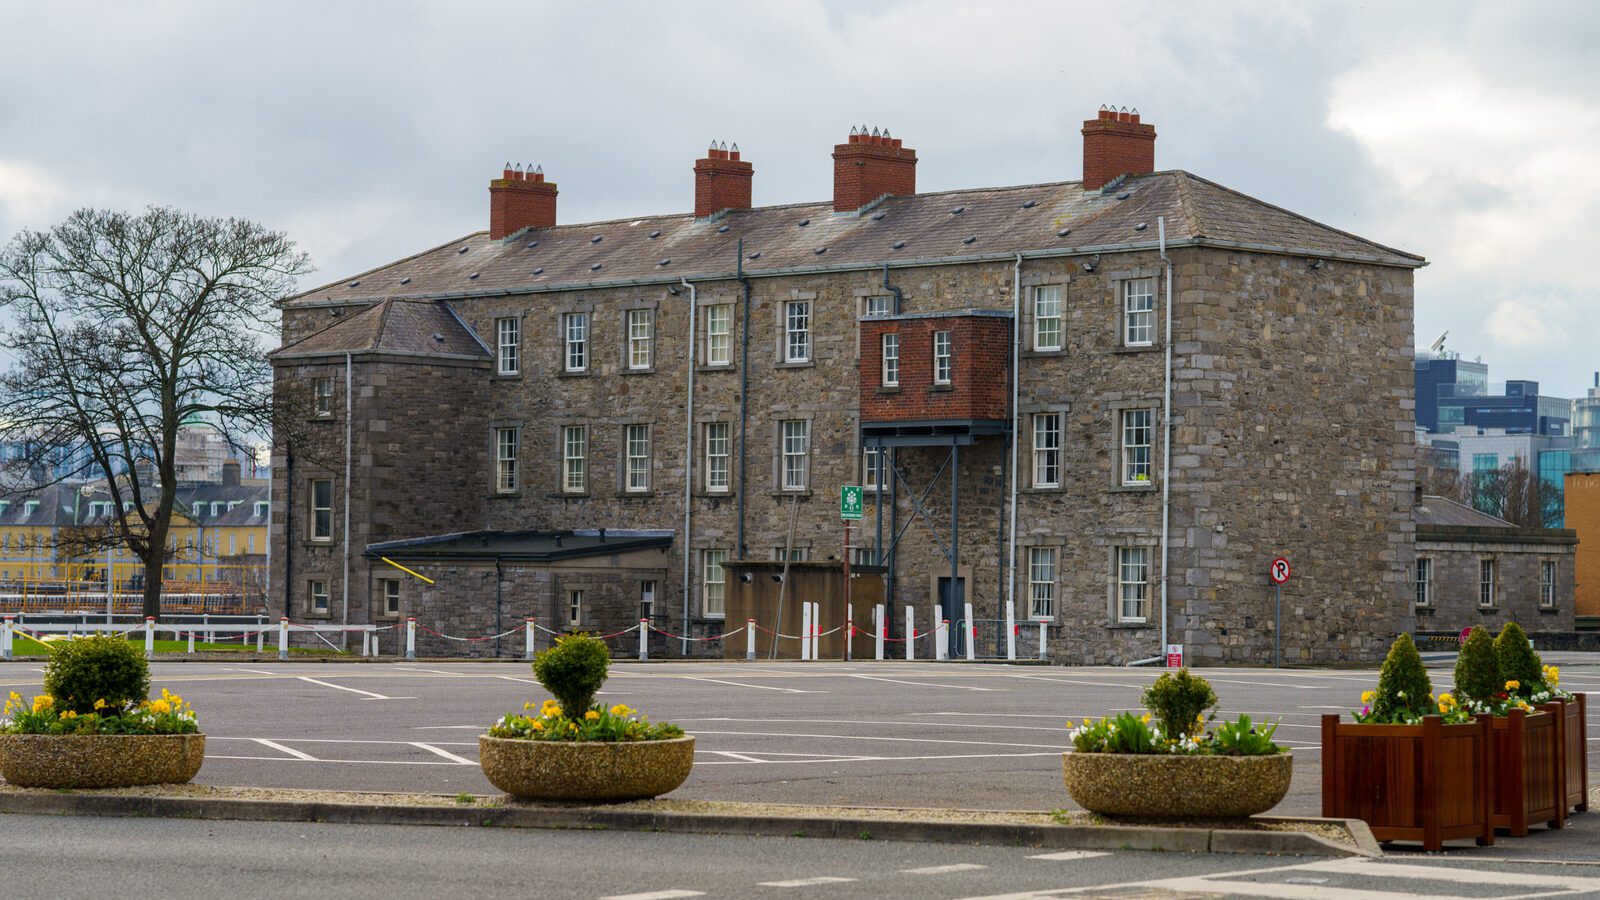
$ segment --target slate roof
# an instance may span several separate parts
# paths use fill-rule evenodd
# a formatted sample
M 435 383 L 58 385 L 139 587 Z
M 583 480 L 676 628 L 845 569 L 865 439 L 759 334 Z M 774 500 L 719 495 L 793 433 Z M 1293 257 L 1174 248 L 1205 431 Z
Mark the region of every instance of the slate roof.
M 671 545 L 673 532 L 669 530 L 608 530 L 604 532 L 593 530 L 523 531 L 475 531 L 369 544 L 363 554 L 370 558 L 429 559 L 493 558 L 538 561 L 599 556 L 645 549 L 665 549 Z
M 391 299 L 353 313 L 322 330 L 272 352 L 269 356 L 275 359 L 310 357 L 350 353 L 376 353 L 489 360 L 489 350 L 447 305 L 430 300 Z
M 1079 181 L 889 197 L 857 214 L 835 215 L 829 201 L 731 211 L 703 220 L 681 213 L 529 230 L 495 241 L 482 231 L 376 269 L 289 297 L 288 304 L 369 302 L 390 297 L 447 299 L 733 276 L 738 268 L 738 241 L 744 239 L 744 272 L 752 276 L 970 260 L 1007 259 L 1019 252 L 1030 255 L 1078 255 L 1157 247 L 1157 217 L 1165 216 L 1169 246 L 1213 246 L 1349 260 L 1387 266 L 1421 267 L 1425 259 L 1321 224 L 1180 170 L 1132 177 L 1105 190 L 1084 192 Z M 354 317 L 342 324 L 349 341 L 358 340 Z M 338 325 L 308 339 L 321 348 Z M 382 328 L 367 321 L 358 333 L 369 336 L 372 328 Z
M 1420 504 L 1414 506 L 1415 521 L 1418 526 L 1457 526 L 1503 528 L 1516 528 L 1508 521 L 1440 496 L 1426 495 Z

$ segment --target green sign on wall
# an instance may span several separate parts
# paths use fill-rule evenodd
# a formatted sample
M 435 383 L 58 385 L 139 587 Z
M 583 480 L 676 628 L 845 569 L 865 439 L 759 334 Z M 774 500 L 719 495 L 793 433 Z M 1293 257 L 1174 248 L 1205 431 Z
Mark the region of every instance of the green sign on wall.
M 861 520 L 863 515 L 863 489 L 859 486 L 844 486 L 841 488 L 840 503 L 841 519 L 846 520 Z

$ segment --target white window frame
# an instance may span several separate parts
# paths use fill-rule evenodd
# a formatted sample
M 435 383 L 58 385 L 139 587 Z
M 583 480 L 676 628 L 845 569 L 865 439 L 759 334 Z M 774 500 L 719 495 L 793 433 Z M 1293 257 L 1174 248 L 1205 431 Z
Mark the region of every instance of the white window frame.
M 1034 350 L 1042 352 L 1057 352 L 1063 348 L 1061 305 L 1061 285 L 1042 285 L 1034 288 Z
M 1115 609 L 1117 621 L 1136 624 L 1148 622 L 1150 585 L 1150 548 L 1143 546 L 1118 546 L 1115 551 L 1116 579 Z
M 1119 418 L 1119 456 L 1121 468 L 1121 483 L 1125 486 L 1144 486 L 1152 484 L 1153 474 L 1152 462 L 1153 458 L 1154 414 L 1150 408 L 1120 409 Z
M 889 316 L 893 314 L 893 297 L 889 295 L 872 295 L 863 298 L 862 302 L 863 318 L 873 318 Z
M 705 342 L 705 366 L 732 366 L 731 339 L 732 306 L 728 304 L 716 304 L 705 307 L 706 321 Z
M 1055 619 L 1059 554 L 1056 547 L 1028 547 L 1029 606 L 1030 618 L 1034 620 L 1051 620 Z
M 703 427 L 705 454 L 705 490 L 709 493 L 728 493 L 731 489 L 731 455 L 732 437 L 731 422 L 706 422 Z
M 659 582 L 654 579 L 643 579 L 638 582 L 639 588 L 639 614 L 641 619 L 653 620 L 655 616 L 655 599 L 658 593 Z
M 567 594 L 567 627 L 572 628 L 580 628 L 582 624 L 583 612 L 587 592 L 583 589 L 568 589 Z
M 791 300 L 784 303 L 783 311 L 784 343 L 783 360 L 787 363 L 803 363 L 810 362 L 812 357 L 811 342 L 811 300 Z
M 810 421 L 805 419 L 781 420 L 779 424 L 780 448 L 780 489 L 784 491 L 806 491 L 809 484 L 809 455 Z
M 382 615 L 390 617 L 398 616 L 400 605 L 400 579 L 380 579 L 380 599 Z
M 562 492 L 567 493 L 586 493 L 588 489 L 587 457 L 588 453 L 588 425 L 564 425 L 561 430 L 562 464 Z
M 563 352 L 563 367 L 565 372 L 572 373 L 588 372 L 589 353 L 588 355 L 589 315 L 585 312 L 563 313 L 562 320 Z
M 881 337 L 881 387 L 899 387 L 899 359 L 900 337 L 899 332 L 885 332 Z
M 1063 432 L 1065 417 L 1061 412 L 1042 412 L 1033 414 L 1032 440 L 1033 462 L 1033 487 L 1037 489 L 1047 489 L 1060 488 L 1062 481 L 1062 460 Z M 1052 422 L 1054 429 L 1046 429 Z
M 1557 563 L 1552 560 L 1540 560 L 1540 608 L 1554 608 L 1556 604 L 1555 590 L 1556 586 Z
M 310 479 L 309 484 L 310 506 L 310 540 L 316 542 L 331 542 L 333 538 L 333 479 Z M 326 485 L 326 495 L 325 502 L 319 504 L 318 485 Z
M 311 612 L 326 615 L 330 610 L 330 603 L 329 582 L 325 579 L 309 579 L 308 584 L 308 604 Z
M 1492 558 L 1480 558 L 1479 607 L 1486 609 L 1498 607 L 1497 586 L 1497 561 Z
M 654 356 L 654 328 L 655 310 L 647 307 L 626 310 L 626 341 L 627 345 L 626 368 L 631 371 L 647 370 L 653 368 Z
M 520 318 L 512 316 L 495 319 L 497 343 L 497 374 L 504 376 L 520 374 Z
M 1122 329 L 1123 345 L 1129 347 L 1142 347 L 1153 346 L 1155 342 L 1155 278 L 1134 278 L 1122 282 Z
M 1433 607 L 1433 560 L 1429 557 L 1417 557 L 1414 564 L 1415 606 L 1422 608 Z
M 724 618 L 726 614 L 726 571 L 723 567 L 729 552 L 725 549 L 712 548 L 701 550 L 701 577 L 702 615 L 707 618 Z
M 333 401 L 334 393 L 333 378 L 329 376 L 318 376 L 312 380 L 313 406 L 313 416 L 320 418 L 329 418 L 333 416 Z
M 784 562 L 786 554 L 789 562 L 807 562 L 809 557 L 809 547 L 801 546 L 784 547 L 780 546 L 772 548 L 771 559 L 777 562 Z
M 650 424 L 634 424 L 624 425 L 623 432 L 624 470 L 623 485 L 625 493 L 645 493 L 651 491 L 651 447 L 652 437 Z
M 499 426 L 494 429 L 495 477 L 495 492 L 501 494 L 515 493 L 519 486 L 518 456 L 520 449 L 520 428 L 516 426 Z
M 951 331 L 934 331 L 933 340 L 933 384 L 947 386 L 951 384 L 953 373 L 953 336 Z
M 862 447 L 862 486 L 864 491 L 878 491 L 883 489 L 881 474 L 887 459 L 887 448 L 872 446 Z

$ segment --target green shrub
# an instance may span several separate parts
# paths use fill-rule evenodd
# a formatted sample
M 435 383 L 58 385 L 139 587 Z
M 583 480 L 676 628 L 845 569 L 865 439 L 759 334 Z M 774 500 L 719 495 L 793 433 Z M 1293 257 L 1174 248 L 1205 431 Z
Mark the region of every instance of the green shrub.
M 1525 633 L 1516 622 L 1507 622 L 1502 628 L 1493 645 L 1501 685 L 1497 685 L 1497 689 L 1502 689 L 1505 682 L 1516 681 L 1520 685 L 1509 693 L 1527 697 L 1544 681 L 1542 662 Z
M 1431 684 L 1419 654 L 1409 634 L 1402 633 L 1393 643 L 1382 667 L 1372 709 L 1372 719 L 1377 722 L 1399 722 L 1432 714 L 1435 708 L 1431 696 Z
M 1158 719 L 1162 735 L 1170 739 L 1177 739 L 1203 730 L 1204 712 L 1217 705 L 1218 699 L 1207 681 L 1203 677 L 1192 675 L 1185 666 L 1176 672 L 1163 673 L 1143 694 L 1142 702 Z
M 1493 695 L 1501 690 L 1504 680 L 1501 676 L 1495 650 L 1495 641 L 1484 627 L 1476 626 L 1471 629 L 1468 639 L 1461 649 L 1454 671 L 1454 681 L 1455 691 L 1460 697 L 1477 701 L 1489 701 Z
M 538 680 L 560 705 L 564 714 L 570 718 L 581 718 L 593 706 L 595 697 L 606 679 L 610 658 L 609 651 L 603 642 L 584 634 L 558 637 L 552 647 L 538 654 L 533 663 L 533 671 Z
M 103 701 L 105 706 L 120 709 L 146 700 L 150 688 L 149 669 L 141 648 L 119 636 L 98 635 L 81 637 L 52 645 L 52 654 L 45 667 L 44 690 L 54 701 L 56 710 L 76 712 L 81 715 L 94 712 L 96 701 Z

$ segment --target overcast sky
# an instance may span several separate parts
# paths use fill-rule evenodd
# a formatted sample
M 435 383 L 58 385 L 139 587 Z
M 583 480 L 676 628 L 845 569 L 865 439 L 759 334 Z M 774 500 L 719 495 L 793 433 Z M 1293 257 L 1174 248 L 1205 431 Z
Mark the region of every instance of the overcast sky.
M 823 200 L 831 195 L 831 149 L 855 123 L 887 128 L 919 152 L 918 188 L 932 190 L 1078 179 L 1081 162 L 1080 124 L 1104 102 L 1135 107 L 1158 129 L 1157 168 L 1181 168 L 1362 236 L 1427 256 L 1431 264 L 1417 274 L 1417 344 L 1450 330 L 1448 346 L 1490 364 L 1490 379 L 1535 378 L 1549 394 L 1580 395 L 1600 363 L 1600 307 L 1592 245 L 1600 211 L 1600 3 L 1305 3 L 833 2 L 477 2 L 67 3 L 1 0 L 0 237 L 53 224 L 75 207 L 166 204 L 208 214 L 248 216 L 291 233 L 320 269 L 305 285 L 336 279 L 488 227 L 487 181 L 508 161 L 540 164 L 559 188 L 564 223 L 692 209 L 692 164 L 712 138 L 738 144 L 755 167 L 756 204 Z

